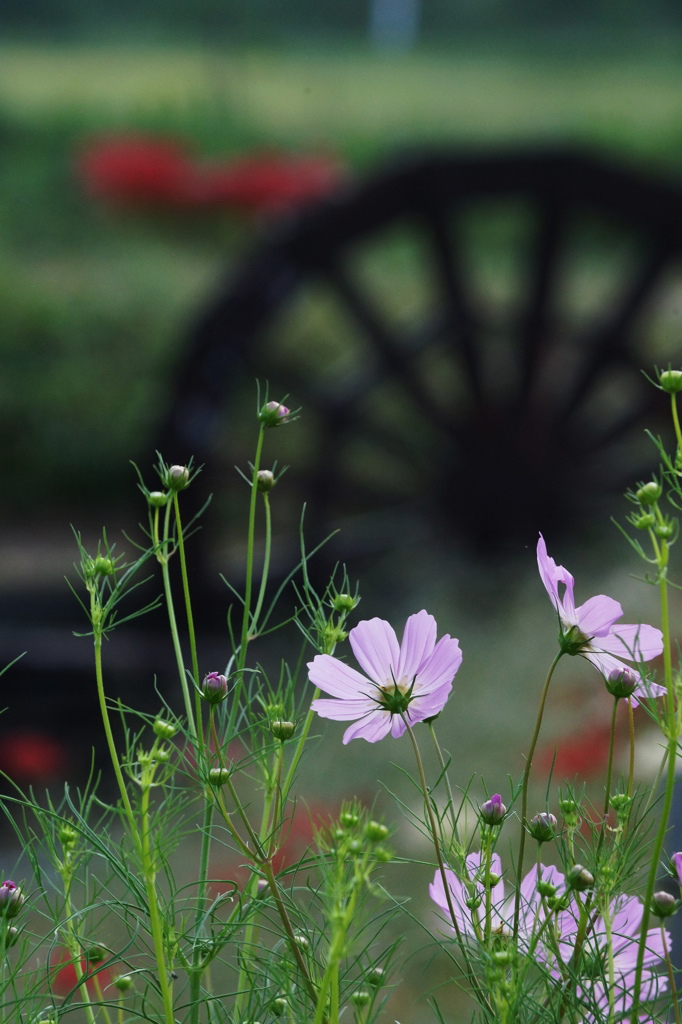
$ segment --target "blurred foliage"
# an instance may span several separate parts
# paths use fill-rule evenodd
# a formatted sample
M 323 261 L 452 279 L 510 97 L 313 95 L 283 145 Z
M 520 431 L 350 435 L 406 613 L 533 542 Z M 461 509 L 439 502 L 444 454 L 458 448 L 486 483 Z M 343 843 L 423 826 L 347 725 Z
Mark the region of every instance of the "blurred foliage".
M 254 243 L 263 225 L 256 219 L 229 210 L 207 214 L 111 207 L 87 197 L 74 170 L 79 149 L 94 135 L 129 131 L 180 138 L 202 159 L 273 146 L 289 151 L 331 150 L 355 168 L 369 166 L 396 148 L 418 144 L 485 144 L 576 139 L 676 175 L 682 159 L 680 39 L 672 33 L 658 37 L 655 46 L 600 52 L 595 39 L 591 56 L 568 45 L 530 57 L 525 49 L 489 43 L 472 50 L 464 40 L 452 54 L 424 49 L 405 55 L 377 54 L 364 47 L 306 50 L 175 48 L 149 45 L 10 45 L 0 48 L 0 427 L 0 463 L 5 501 L 1 517 L 46 512 L 36 495 L 49 493 L 51 506 L 91 502 L 93 508 L 129 489 L 128 460 L 152 451 L 170 380 L 193 320 L 216 284 Z

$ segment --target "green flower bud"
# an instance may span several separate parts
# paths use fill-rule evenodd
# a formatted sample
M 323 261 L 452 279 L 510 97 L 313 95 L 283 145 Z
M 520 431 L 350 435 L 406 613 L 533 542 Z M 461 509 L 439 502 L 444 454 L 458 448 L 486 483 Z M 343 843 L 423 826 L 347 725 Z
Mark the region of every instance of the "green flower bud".
M 64 848 L 68 848 L 72 847 L 77 843 L 79 834 L 71 825 L 64 823 L 57 829 L 57 837 Z
M 98 945 L 94 945 L 86 950 L 85 953 L 86 959 L 92 964 L 100 963 L 107 957 L 107 951 L 102 947 Z
M 393 860 L 394 854 L 390 849 L 382 846 L 376 846 L 373 851 L 373 856 L 378 863 L 388 863 Z
M 565 798 L 559 800 L 559 808 L 563 817 L 565 825 L 569 828 L 577 828 L 580 823 L 580 810 L 579 806 L 573 798 Z
M 642 513 L 638 515 L 634 515 L 631 519 L 632 525 L 639 530 L 647 530 L 654 526 L 656 521 L 655 517 L 653 513 Z
M 557 894 L 557 888 L 551 883 L 543 881 L 539 881 L 537 885 L 537 892 L 542 896 L 552 898 Z
M 147 499 L 150 506 L 156 508 L 164 507 L 167 503 L 170 497 L 170 493 L 159 491 L 152 491 L 147 494 Z
M 277 739 L 283 741 L 290 738 L 293 734 L 295 730 L 295 725 L 292 721 L 277 720 L 270 723 L 270 729 L 273 736 Z
M 156 736 L 163 739 L 170 739 L 176 734 L 177 730 L 176 725 L 161 718 L 157 718 L 154 722 L 153 729 Z
M 272 1001 L 270 1008 L 274 1015 L 278 1017 L 283 1015 L 288 1010 L 288 1002 L 286 998 L 282 997 L 278 997 Z
M 638 488 L 635 494 L 637 501 L 644 506 L 653 504 L 657 502 L 661 496 L 662 492 L 662 487 L 657 481 L 653 480 Z
M 309 950 L 310 944 L 308 937 L 300 933 L 294 934 L 294 941 L 299 948 L 303 950 Z
M 669 539 L 675 535 L 676 531 L 676 523 L 667 519 L 662 522 L 657 522 L 654 527 L 654 532 L 657 537 L 661 539 Z
M 120 975 L 113 979 L 112 983 L 115 988 L 122 993 L 130 990 L 134 984 L 133 979 L 130 975 Z
M 264 404 L 259 413 L 257 418 L 267 427 L 276 427 L 286 423 L 290 414 L 290 409 L 279 402 L 273 401 L 269 401 Z
M 102 576 L 108 576 L 113 574 L 115 570 L 115 566 L 112 558 L 99 555 L 94 559 L 93 566 L 93 571 L 95 575 Z
M 374 820 L 370 820 L 365 827 L 365 834 L 371 842 L 376 842 L 385 840 L 388 836 L 390 830 L 383 824 Z
M 346 593 L 342 593 L 335 596 L 332 603 L 333 609 L 338 612 L 342 612 L 349 613 L 355 608 L 356 600 L 352 596 Z
M 268 470 L 261 470 L 257 472 L 256 483 L 257 490 L 262 493 L 267 493 L 275 486 L 276 480 L 272 471 Z
M 365 976 L 365 983 L 373 987 L 378 988 L 383 986 L 386 980 L 386 971 L 382 968 L 377 966 L 371 969 Z
M 168 469 L 166 477 L 166 486 L 172 491 L 178 492 L 188 487 L 190 480 L 190 471 L 187 466 L 177 465 L 173 465 Z
M 227 768 L 213 768 L 209 770 L 208 777 L 210 785 L 221 786 L 228 782 L 230 774 L 230 770 Z
M 370 992 L 364 989 L 359 989 L 352 993 L 349 1000 L 357 1007 L 363 1007 L 368 1005 L 371 1000 L 371 996 Z
M 593 874 L 582 865 L 576 864 L 571 868 L 566 876 L 566 883 L 569 888 L 581 892 L 585 891 L 595 885 L 595 880 Z
M 359 816 L 356 812 L 349 810 L 345 810 L 340 813 L 339 818 L 340 824 L 346 829 L 354 828 L 359 824 Z
M 662 389 L 670 394 L 674 394 L 678 392 L 682 391 L 682 371 L 669 369 L 659 374 L 659 383 Z

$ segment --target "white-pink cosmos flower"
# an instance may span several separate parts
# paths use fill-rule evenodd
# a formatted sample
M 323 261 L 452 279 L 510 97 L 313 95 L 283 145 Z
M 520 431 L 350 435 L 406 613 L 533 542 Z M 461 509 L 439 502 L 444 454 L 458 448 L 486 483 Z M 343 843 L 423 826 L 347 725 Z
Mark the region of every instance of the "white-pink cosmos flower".
M 558 613 L 561 625 L 560 645 L 566 653 L 579 654 L 589 660 L 607 680 L 611 672 L 626 669 L 634 673 L 637 683 L 633 696 L 633 704 L 637 704 L 636 697 L 659 696 L 666 692 L 664 687 L 646 680 L 638 670 L 624 663 L 623 659 L 638 664 L 649 661 L 663 652 L 663 637 L 661 631 L 653 626 L 617 623 L 623 613 L 620 603 L 605 595 L 594 596 L 576 608 L 574 600 L 574 578 L 563 566 L 559 565 L 548 555 L 544 538 L 540 535 L 537 547 L 538 568 L 545 588 Z
M 348 635 L 354 655 L 365 675 L 329 654 L 318 655 L 308 665 L 310 681 L 333 699 L 317 698 L 310 707 L 322 717 L 338 720 L 354 720 L 343 736 L 344 744 L 357 737 L 374 743 L 390 734 L 400 738 L 406 727 L 437 715 L 444 707 L 462 658 L 458 640 L 445 635 L 437 643 L 437 627 L 434 617 L 423 610 L 407 618 L 401 644 L 389 623 L 378 618 L 361 621 Z
M 449 867 L 444 870 L 459 935 L 480 939 L 485 934 L 487 909 L 486 898 L 488 887 L 486 883 L 483 856 L 478 852 L 467 855 L 465 865 L 469 883 L 465 884 Z M 519 925 L 519 945 L 524 950 L 533 945 L 533 936 L 542 933 L 545 920 L 551 912 L 538 892 L 538 883 L 554 886 L 557 891 L 564 888 L 566 878 L 554 867 L 541 865 L 531 869 L 521 882 Z M 512 936 L 515 908 L 515 893 L 506 894 L 499 854 L 493 854 L 491 858 L 491 872 L 498 880 L 490 888 L 490 918 L 489 925 L 491 933 Z M 429 895 L 443 913 L 449 925 L 453 928 L 449 905 L 440 871 L 436 870 L 433 882 L 429 885 Z

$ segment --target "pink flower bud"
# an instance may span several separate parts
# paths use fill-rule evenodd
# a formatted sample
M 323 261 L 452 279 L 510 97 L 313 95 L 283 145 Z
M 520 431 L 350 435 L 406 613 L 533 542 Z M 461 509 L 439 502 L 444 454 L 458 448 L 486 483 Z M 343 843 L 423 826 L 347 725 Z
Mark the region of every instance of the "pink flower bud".
M 276 401 L 268 401 L 261 409 L 258 415 L 259 420 L 267 427 L 275 427 L 286 423 L 290 413 L 290 409 L 284 405 Z
M 8 918 L 13 918 L 18 914 L 25 899 L 20 889 L 15 883 L 10 880 L 6 880 L 0 887 L 0 914 Z
M 202 696 L 209 704 L 218 704 L 226 698 L 228 690 L 228 682 L 226 676 L 215 671 L 207 674 L 204 678 L 201 689 Z
M 500 825 L 507 811 L 507 807 L 502 802 L 500 794 L 495 794 L 481 805 L 479 812 L 483 822 L 488 825 Z
M 615 698 L 625 698 L 631 696 L 639 683 L 639 679 L 633 670 L 626 666 L 622 666 L 614 669 L 610 672 L 606 681 L 606 688 Z

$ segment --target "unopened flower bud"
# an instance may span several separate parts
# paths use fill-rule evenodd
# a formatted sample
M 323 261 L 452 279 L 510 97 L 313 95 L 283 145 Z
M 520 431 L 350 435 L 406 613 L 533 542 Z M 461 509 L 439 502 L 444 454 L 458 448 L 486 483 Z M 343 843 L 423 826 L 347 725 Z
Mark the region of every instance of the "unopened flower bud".
M 230 774 L 230 770 L 227 768 L 213 768 L 209 770 L 208 777 L 210 785 L 221 786 L 228 782 Z
M 261 409 L 258 415 L 259 420 L 267 427 L 275 427 L 286 423 L 290 413 L 290 409 L 277 401 L 268 401 Z
M 605 680 L 607 690 L 616 698 L 625 698 L 631 696 L 638 685 L 639 679 L 633 670 L 627 666 L 624 666 L 613 669 Z
M 639 530 L 647 530 L 654 526 L 656 520 L 653 513 L 641 513 L 641 514 L 633 516 L 631 520 L 633 526 Z
M 340 813 L 339 817 L 339 821 L 343 828 L 347 829 L 356 827 L 359 822 L 359 816 L 356 812 L 349 810 L 345 810 Z
M 278 997 L 271 1002 L 271 1010 L 274 1015 L 278 1017 L 282 1016 L 288 1010 L 288 1002 L 286 998 L 282 997 Z
M 204 678 L 201 688 L 202 697 L 210 704 L 218 704 L 226 698 L 228 690 L 228 682 L 226 676 L 215 671 L 207 674 Z
M 651 912 L 656 916 L 662 918 L 669 917 L 677 911 L 680 902 L 671 894 L 665 891 L 659 891 L 653 894 L 651 908 Z
M 85 951 L 85 956 L 90 963 L 95 964 L 102 962 L 107 957 L 107 952 L 103 947 L 96 945 L 89 948 Z
M 256 898 L 262 898 L 267 896 L 270 890 L 268 881 L 264 878 L 258 878 L 256 885 Z
M 379 863 L 388 863 L 392 861 L 394 857 L 394 853 L 389 848 L 381 846 L 376 846 L 373 851 L 374 859 Z
M 256 477 L 256 486 L 258 491 L 262 493 L 267 493 L 275 486 L 276 480 L 272 471 L 268 470 L 259 470 Z
M 556 838 L 557 818 L 552 814 L 545 811 L 534 816 L 528 824 L 528 830 L 530 834 L 537 842 L 542 843 L 550 841 Z
M 6 880 L 0 887 L 0 915 L 10 919 L 17 916 L 25 900 L 20 888 L 16 884 L 10 880 Z
M 152 491 L 147 494 L 147 499 L 150 506 L 156 508 L 164 507 L 168 502 L 170 495 L 169 493 L 160 491 Z
M 71 825 L 64 823 L 59 828 L 57 831 L 57 837 L 64 848 L 69 848 L 75 845 L 78 839 L 78 832 Z
M 173 465 L 168 469 L 166 483 L 170 490 L 178 492 L 184 489 L 189 485 L 190 479 L 190 471 L 187 466 L 179 465 Z
M 579 892 L 585 891 L 593 886 L 595 882 L 593 874 L 582 865 L 576 863 L 569 871 L 566 876 L 566 882 L 568 887 Z
M 499 884 L 501 876 L 496 873 L 491 871 L 487 876 L 485 882 L 488 887 L 492 888 Z
M 300 933 L 294 934 L 294 941 L 299 948 L 303 950 L 308 950 L 310 945 L 308 937 Z
M 670 394 L 673 394 L 682 391 L 682 371 L 669 369 L 659 374 L 659 383 L 662 389 Z
M 93 571 L 95 575 L 104 576 L 108 576 L 113 574 L 115 570 L 114 562 L 111 558 L 99 555 L 94 559 L 93 566 Z
M 373 987 L 378 988 L 384 985 L 386 978 L 386 971 L 382 968 L 377 966 L 371 969 L 365 976 L 365 983 Z
M 176 725 L 161 718 L 157 718 L 154 722 L 153 727 L 154 732 L 160 739 L 170 739 L 176 734 L 177 730 Z
M 364 989 L 359 989 L 352 993 L 349 1000 L 357 1007 L 363 1007 L 369 1004 L 371 1000 L 371 996 L 370 992 Z
M 662 487 L 657 481 L 653 480 L 638 488 L 635 494 L 637 501 L 644 506 L 653 504 L 657 502 L 661 496 L 662 492 Z
M 112 985 L 120 992 L 127 992 L 133 985 L 133 978 L 129 975 L 119 975 L 112 980 Z
M 554 897 L 557 892 L 556 886 L 551 883 L 543 881 L 539 881 L 537 885 L 537 891 L 539 895 L 550 898 Z
M 293 734 L 295 730 L 295 725 L 292 721 L 278 720 L 270 722 L 270 729 L 273 736 L 277 739 L 283 741 L 290 738 Z
M 670 539 L 675 535 L 677 528 L 676 523 L 666 518 L 666 520 L 662 522 L 656 522 L 653 529 L 656 536 L 660 539 Z
M 349 594 L 346 593 L 336 594 L 331 604 L 336 612 L 350 612 L 354 609 L 356 602 L 354 598 Z
M 681 887 L 682 887 L 682 852 L 677 852 L 672 855 L 670 859 L 672 869 Z
M 10 926 L 7 930 L 5 938 L 5 944 L 6 948 L 9 948 L 16 944 L 18 940 L 19 933 L 18 929 L 14 926 Z
M 389 830 L 385 824 L 370 819 L 365 826 L 365 834 L 371 842 L 377 842 L 385 840 L 388 836 Z
M 562 814 L 566 828 L 577 828 L 580 823 L 580 809 L 578 804 L 573 798 L 569 797 L 559 800 L 559 808 Z
M 491 960 L 495 965 L 504 967 L 510 964 L 513 960 L 513 956 L 510 950 L 494 950 L 491 955 Z
M 507 808 L 503 803 L 500 794 L 495 794 L 481 805 L 479 812 L 481 818 L 484 823 L 488 825 L 497 825 L 501 824 L 507 812 Z

